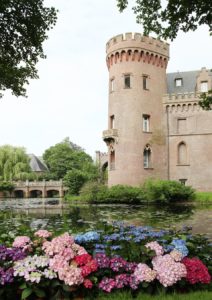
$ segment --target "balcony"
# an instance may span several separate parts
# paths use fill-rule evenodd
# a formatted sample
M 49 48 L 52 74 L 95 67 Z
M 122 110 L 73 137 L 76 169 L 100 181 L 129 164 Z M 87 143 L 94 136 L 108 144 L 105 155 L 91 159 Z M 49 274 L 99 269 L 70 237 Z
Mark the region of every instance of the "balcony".
M 106 142 L 107 144 L 111 144 L 109 143 L 117 141 L 118 135 L 118 130 L 116 129 L 107 129 L 109 130 L 104 130 L 103 133 L 103 138 L 104 142 Z

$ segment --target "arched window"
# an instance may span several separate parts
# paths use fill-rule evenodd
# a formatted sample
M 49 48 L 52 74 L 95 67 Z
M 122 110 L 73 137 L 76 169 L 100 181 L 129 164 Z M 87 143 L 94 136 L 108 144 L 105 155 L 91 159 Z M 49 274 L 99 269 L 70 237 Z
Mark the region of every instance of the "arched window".
M 187 164 L 187 147 L 185 142 L 181 142 L 180 144 L 179 142 L 178 149 L 178 163 L 179 165 L 183 165 Z
M 151 150 L 150 145 L 146 145 L 145 149 L 144 147 L 143 156 L 143 167 L 146 168 L 150 168 L 151 166 Z

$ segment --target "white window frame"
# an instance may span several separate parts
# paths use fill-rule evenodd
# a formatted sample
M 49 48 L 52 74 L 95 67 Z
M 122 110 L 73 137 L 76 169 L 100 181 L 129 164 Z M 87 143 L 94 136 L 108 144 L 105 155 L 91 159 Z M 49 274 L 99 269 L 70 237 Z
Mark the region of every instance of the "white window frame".
M 208 90 L 208 81 L 202 81 L 200 84 L 200 91 L 202 92 L 206 92 L 207 94 Z
M 183 81 L 182 78 L 176 78 L 175 81 L 175 86 L 177 87 L 181 87 L 183 85 Z
M 149 132 L 150 130 L 150 116 L 146 114 L 143 114 L 143 132 Z

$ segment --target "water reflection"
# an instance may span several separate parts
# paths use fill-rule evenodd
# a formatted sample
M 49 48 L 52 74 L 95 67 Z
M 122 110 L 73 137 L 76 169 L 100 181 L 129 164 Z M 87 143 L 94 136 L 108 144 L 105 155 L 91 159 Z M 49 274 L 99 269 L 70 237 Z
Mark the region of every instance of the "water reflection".
M 143 206 L 113 205 L 94 205 L 90 206 L 86 205 L 76 205 L 70 206 L 59 199 L 22 199 L 4 200 L 0 201 L 0 236 L 6 232 L 11 232 L 16 234 L 26 232 L 31 229 L 36 230 L 40 228 L 45 228 L 60 233 L 66 231 L 73 233 L 80 232 L 96 228 L 101 222 L 108 221 L 118 220 L 127 222 L 131 224 L 140 225 L 149 225 L 158 228 L 168 228 L 171 226 L 182 227 L 184 224 L 193 226 L 193 232 L 202 233 L 206 234 L 212 239 L 212 228 L 211 224 L 212 206 L 196 206 L 189 204 L 181 204 L 169 206 L 141 205 Z

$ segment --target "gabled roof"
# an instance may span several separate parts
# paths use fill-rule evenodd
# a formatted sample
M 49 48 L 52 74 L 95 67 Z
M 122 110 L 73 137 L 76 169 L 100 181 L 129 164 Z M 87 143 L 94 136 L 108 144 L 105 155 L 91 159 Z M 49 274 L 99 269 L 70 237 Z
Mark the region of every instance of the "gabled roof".
M 32 170 L 32 171 L 37 172 L 43 172 L 48 171 L 48 169 L 44 162 L 36 156 L 34 154 L 30 154 L 28 155 L 30 158 L 30 166 Z

